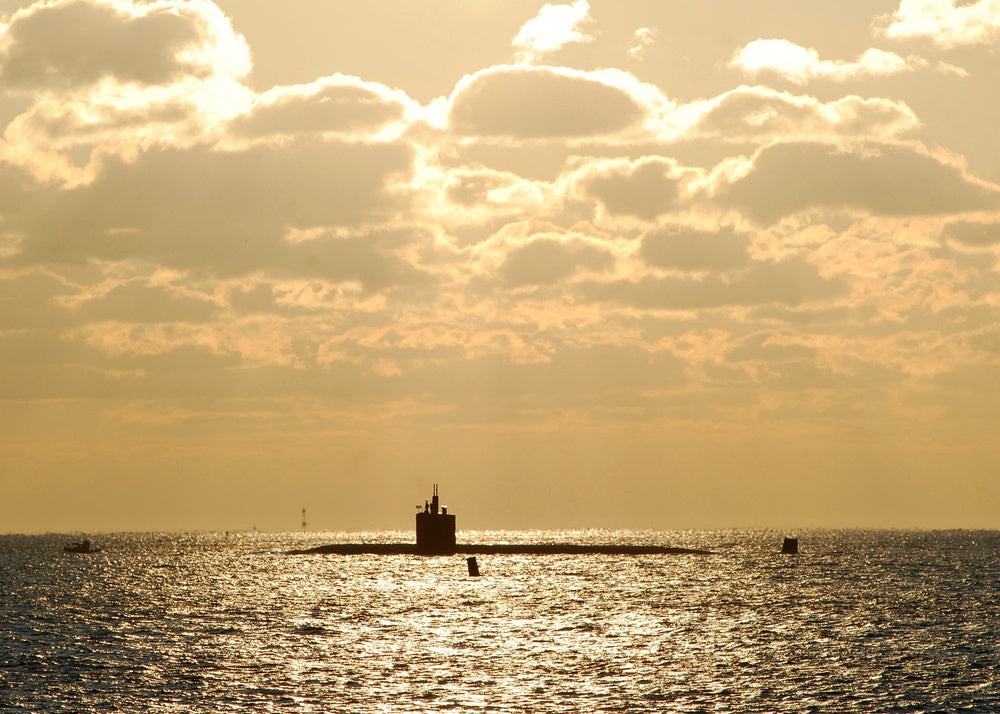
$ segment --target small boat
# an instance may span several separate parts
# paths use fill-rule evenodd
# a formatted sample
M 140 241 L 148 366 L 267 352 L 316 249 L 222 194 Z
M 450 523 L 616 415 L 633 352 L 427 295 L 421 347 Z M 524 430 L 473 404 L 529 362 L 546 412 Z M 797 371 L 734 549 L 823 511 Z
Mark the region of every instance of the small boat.
M 64 547 L 63 550 L 68 553 L 91 553 L 100 552 L 101 549 L 92 545 L 90 541 L 85 539 L 85 540 L 73 543 Z

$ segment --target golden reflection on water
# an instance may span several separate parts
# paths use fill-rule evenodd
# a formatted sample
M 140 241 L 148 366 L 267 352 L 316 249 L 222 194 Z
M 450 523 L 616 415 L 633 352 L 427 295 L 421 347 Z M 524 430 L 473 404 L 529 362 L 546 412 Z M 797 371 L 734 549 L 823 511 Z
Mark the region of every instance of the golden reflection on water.
M 353 711 L 790 711 L 815 710 L 868 711 L 937 704 L 995 709 L 1000 705 L 996 598 L 998 587 L 997 534 L 930 534 L 831 532 L 810 534 L 800 556 L 779 555 L 780 533 L 619 533 L 604 531 L 462 533 L 465 542 L 647 542 L 714 549 L 713 556 L 481 556 L 479 578 L 468 577 L 464 557 L 283 555 L 287 549 L 338 541 L 397 542 L 403 534 L 124 535 L 108 537 L 104 552 L 85 559 L 54 558 L 36 544 L 3 552 L 5 571 L 20 596 L 7 611 L 8 633 L 0 641 L 9 698 L 30 711 L 121 709 Z

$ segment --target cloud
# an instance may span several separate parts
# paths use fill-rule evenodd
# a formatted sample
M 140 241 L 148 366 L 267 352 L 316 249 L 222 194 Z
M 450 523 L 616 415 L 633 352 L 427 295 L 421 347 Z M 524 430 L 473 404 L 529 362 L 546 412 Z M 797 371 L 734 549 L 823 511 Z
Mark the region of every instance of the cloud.
M 667 213 L 678 206 L 686 190 L 685 185 L 688 172 L 674 160 L 661 157 L 645 157 L 634 162 L 623 160 L 608 160 L 588 162 L 573 173 L 573 180 L 585 196 L 597 199 L 610 214 L 626 215 L 648 220 Z
M 816 49 L 803 47 L 783 39 L 756 39 L 737 51 L 730 62 L 730 66 L 741 70 L 751 76 L 764 72 L 774 73 L 795 84 L 804 84 L 811 80 L 847 81 L 869 76 L 884 77 L 924 68 L 928 65 L 927 61 L 917 57 L 904 58 L 894 53 L 872 48 L 865 51 L 854 62 L 821 60 Z
M 702 231 L 678 226 L 673 228 L 667 227 L 653 230 L 645 234 L 642 239 L 639 255 L 648 265 L 660 268 L 688 271 L 723 271 L 747 266 L 750 260 L 748 249 L 749 239 L 739 234 L 731 227 L 721 227 L 716 231 Z
M 175 93 L 152 96 L 126 103 L 95 96 L 84 99 L 46 98 L 37 101 L 8 124 L 5 134 L 8 143 L 0 146 L 0 157 L 23 166 L 42 182 L 62 182 L 69 186 L 89 182 L 100 171 L 102 163 L 113 155 L 129 160 L 142 151 L 168 147 L 185 148 L 210 139 L 212 122 L 217 118 L 210 115 L 210 108 L 198 101 L 202 92 L 196 91 L 185 97 Z
M 917 148 L 903 145 L 871 143 L 849 148 L 814 142 L 776 144 L 759 150 L 754 157 L 750 171 L 720 191 L 720 201 L 735 206 L 759 221 L 769 223 L 796 212 L 811 209 L 843 209 L 863 211 L 876 215 L 929 215 L 992 209 L 1000 207 L 1000 188 L 974 180 L 960 167 L 944 162 Z
M 76 319 L 85 322 L 101 322 L 107 320 L 118 320 L 136 324 L 179 321 L 204 322 L 213 317 L 217 309 L 206 296 L 199 298 L 185 292 L 172 289 L 170 285 L 159 285 L 145 278 L 125 280 L 82 301 L 72 299 Z
M 675 115 L 679 124 L 687 124 L 680 134 L 685 138 L 709 138 L 725 141 L 754 141 L 761 142 L 797 139 L 836 139 L 841 138 L 890 139 L 917 128 L 919 124 L 918 116 L 902 101 L 878 98 L 864 98 L 852 95 L 828 102 L 822 102 L 813 97 L 790 94 L 759 86 L 753 87 L 742 86 L 706 101 L 692 103 L 678 108 Z
M 884 16 L 876 20 L 876 30 L 885 37 L 896 40 L 918 39 L 927 41 L 945 49 L 968 45 L 991 44 L 1000 38 L 1000 0 L 979 0 L 959 2 L 955 0 L 901 0 L 895 12 Z
M 250 50 L 242 36 L 236 34 L 227 18 L 215 4 L 206 0 L 160 0 L 143 4 L 122 0 L 57 0 L 53 2 L 37 3 L 16 12 L 0 32 L 0 80 L 6 87 L 22 90 L 67 89 L 93 86 L 105 80 L 143 85 L 164 85 L 192 76 L 204 79 L 213 76 L 236 78 L 245 76 L 250 70 Z
M 631 40 L 628 50 L 628 54 L 635 59 L 640 60 L 645 54 L 646 49 L 654 43 L 656 39 L 657 31 L 655 28 L 641 27 L 634 31 Z
M 579 241 L 564 241 L 547 238 L 539 238 L 509 253 L 501 268 L 501 275 L 506 282 L 514 286 L 533 285 L 549 285 L 567 279 L 581 270 L 602 271 L 609 269 L 614 263 L 613 257 L 606 251 Z
M 414 160 L 408 147 L 397 144 L 358 144 L 336 141 L 304 140 L 279 146 L 259 145 L 240 151 L 221 151 L 205 146 L 149 152 L 128 163 L 110 162 L 92 183 L 69 190 L 50 189 L 32 197 L 10 221 L 11 228 L 25 235 L 19 261 L 81 262 L 94 258 L 109 260 L 144 258 L 177 267 L 206 269 L 222 275 L 285 266 L 292 257 L 284 238 L 289 228 L 352 226 L 384 219 L 405 205 L 406 196 L 391 189 L 392 182 L 408 177 Z M 294 255 L 303 255 L 306 249 L 300 246 Z M 323 269 L 321 260 L 313 270 Z
M 651 109 L 637 93 L 640 85 L 629 75 L 615 71 L 586 72 L 550 67 L 497 66 L 461 79 L 452 95 L 449 119 L 449 127 L 458 134 L 470 136 L 505 136 L 524 139 L 597 136 L 620 133 L 639 126 Z
M 845 288 L 841 278 L 827 279 L 820 276 L 815 267 L 799 259 L 790 259 L 779 263 L 754 261 L 738 271 L 713 272 L 701 278 L 648 275 L 637 280 L 622 280 L 586 283 L 581 289 L 587 299 L 599 302 L 619 303 L 648 309 L 695 310 L 734 306 L 753 306 L 774 303 L 792 305 L 832 299 L 845 293 Z
M 269 136 L 283 134 L 321 133 L 359 134 L 370 138 L 389 125 L 402 122 L 408 110 L 416 104 L 402 93 L 381 85 L 342 75 L 333 75 L 302 85 L 275 87 L 256 96 L 252 105 L 245 114 L 234 118 L 229 130 L 238 135 L 253 136 Z
M 479 242 L 509 221 L 521 219 L 526 215 L 545 215 L 560 198 L 559 187 L 547 182 L 529 180 L 513 172 L 492 170 L 475 162 L 450 168 L 428 179 L 425 192 L 429 215 L 451 234 L 464 241 Z
M 8 270 L 0 271 L 0 334 L 13 330 L 34 329 L 41 325 L 45 325 L 51 328 L 67 325 L 69 321 L 64 311 L 58 307 L 58 300 L 74 293 L 76 289 L 67 280 L 50 271 L 35 268 L 26 270 L 12 271 Z
M 106 398 L 113 388 L 113 380 L 108 376 L 118 365 L 109 365 L 102 355 L 69 335 L 52 330 L 32 329 L 0 333 L 0 362 L 5 366 L 0 372 L 0 397 L 9 400 L 43 400 L 47 399 L 70 400 L 86 397 Z
M 122 365 L 135 366 L 160 378 L 181 371 L 189 364 L 197 371 L 204 370 L 206 378 L 217 369 L 221 377 L 225 367 L 240 365 L 249 368 L 271 365 L 293 366 L 296 362 L 289 325 L 268 317 L 253 317 L 236 320 L 225 320 L 207 324 L 192 322 L 173 322 L 140 324 L 116 321 L 88 323 L 66 334 L 113 359 L 120 359 Z M 191 395 L 215 393 L 214 389 L 196 382 L 181 388 Z
M 1000 222 L 987 222 L 957 221 L 946 226 L 942 236 L 946 239 L 953 239 L 965 245 L 973 247 L 994 246 L 1000 244 Z
M 947 323 L 941 316 L 952 311 L 961 316 L 959 322 L 969 324 L 974 322 L 975 305 L 989 280 L 989 265 L 977 265 L 965 255 L 950 249 L 942 249 L 939 235 L 942 218 L 926 216 L 890 218 L 882 216 L 862 216 L 840 230 L 803 240 L 794 234 L 774 235 L 787 247 L 804 256 L 827 278 L 839 276 L 850 282 L 852 296 L 844 303 L 871 324 L 905 322 L 915 329 Z
M 828 416 L 855 408 L 860 392 L 907 384 L 996 355 L 997 187 L 975 178 L 957 158 L 898 139 L 919 128 L 929 145 L 941 117 L 923 127 L 904 98 L 927 99 L 918 76 L 896 84 L 898 98 L 846 96 L 827 85 L 821 98 L 752 85 L 720 93 L 694 71 L 675 84 L 681 66 L 644 66 L 643 74 L 698 100 L 679 105 L 629 72 L 531 65 L 448 65 L 466 74 L 449 95 L 421 104 L 385 84 L 338 73 L 268 89 L 248 86 L 246 45 L 220 13 L 197 1 L 54 0 L 14 14 L 3 29 L 0 69 L 16 79 L 0 160 L 0 391 L 22 397 L 137 397 L 162 404 L 151 418 L 148 405 L 131 401 L 112 419 L 149 419 L 259 421 L 261 433 L 313 420 L 325 433 L 418 427 L 450 434 L 455 423 L 548 430 L 644 424 L 659 435 L 677 426 L 748 435 L 779 411 L 836 428 L 857 426 Z M 761 64 L 757 69 L 804 81 L 869 77 L 896 71 L 911 58 L 866 53 L 853 62 L 831 62 L 787 42 L 800 65 Z M 525 35 L 522 49 L 532 62 L 588 35 L 589 9 L 578 1 L 538 13 L 563 33 Z M 106 41 L 67 66 L 80 41 L 62 25 L 77 14 Z M 690 45 L 671 47 L 692 68 L 719 44 L 692 36 Z M 618 60 L 637 19 L 632 10 L 616 19 Z M 176 409 L 161 398 L 217 398 L 222 407 Z M 21 167 L 30 167 L 78 180 L 35 183 Z M 255 84 L 306 66 L 261 66 Z M 504 52 L 511 32 L 500 27 L 486 50 Z M 119 57 L 129 41 L 142 43 L 133 67 Z M 643 27 L 633 37 L 636 58 L 654 35 Z M 988 167 L 988 156 L 976 154 L 969 165 Z
M 587 0 L 576 0 L 570 4 L 545 4 L 535 17 L 525 23 L 512 41 L 512 45 L 516 51 L 516 61 L 530 64 L 536 62 L 545 55 L 554 52 L 571 43 L 585 43 L 594 40 L 593 35 L 586 33 L 582 28 L 590 19 L 589 13 L 590 9 Z
M 448 200 L 452 203 L 471 208 L 487 205 L 504 208 L 509 207 L 519 210 L 526 206 L 540 206 L 544 198 L 542 192 L 535 183 L 522 178 L 514 173 L 491 170 L 481 166 L 465 166 L 448 171 L 445 183 L 445 192 Z
M 26 168 L 37 181 L 59 183 L 71 187 L 92 181 L 108 156 L 131 160 L 142 151 L 169 146 L 186 147 L 216 138 L 220 125 L 249 105 L 253 93 L 241 83 L 251 68 L 249 47 L 219 8 L 207 0 L 158 0 L 144 4 L 127 0 L 58 0 L 36 3 L 18 11 L 0 29 L 0 81 L 28 104 L 7 126 L 0 147 L 0 160 Z

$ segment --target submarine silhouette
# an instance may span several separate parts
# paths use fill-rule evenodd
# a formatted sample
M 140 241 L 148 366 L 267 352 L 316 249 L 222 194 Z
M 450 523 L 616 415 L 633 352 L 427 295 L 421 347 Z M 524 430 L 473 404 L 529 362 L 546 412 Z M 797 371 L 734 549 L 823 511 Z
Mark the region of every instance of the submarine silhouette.
M 655 545 L 627 544 L 520 543 L 514 544 L 461 544 L 456 542 L 456 516 L 440 505 L 438 486 L 434 484 L 432 498 L 426 501 L 416 515 L 416 543 L 338 543 L 285 551 L 289 555 L 318 554 L 351 555 L 364 554 L 397 555 L 409 554 L 431 556 L 447 555 L 512 554 L 543 555 L 548 554 L 593 554 L 616 555 L 679 554 L 711 554 L 711 551 Z

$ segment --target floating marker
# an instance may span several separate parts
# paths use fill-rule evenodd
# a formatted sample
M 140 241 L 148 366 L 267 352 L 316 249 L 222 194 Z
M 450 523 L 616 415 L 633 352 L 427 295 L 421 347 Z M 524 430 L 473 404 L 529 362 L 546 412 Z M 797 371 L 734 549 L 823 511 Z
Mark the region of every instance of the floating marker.
M 475 556 L 466 558 L 467 562 L 469 576 L 478 577 L 480 574 L 476 558 Z
M 782 554 L 798 554 L 798 538 L 793 538 L 785 537 L 783 543 L 781 551 Z

